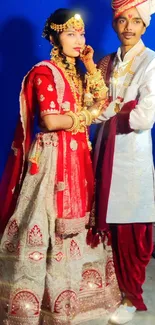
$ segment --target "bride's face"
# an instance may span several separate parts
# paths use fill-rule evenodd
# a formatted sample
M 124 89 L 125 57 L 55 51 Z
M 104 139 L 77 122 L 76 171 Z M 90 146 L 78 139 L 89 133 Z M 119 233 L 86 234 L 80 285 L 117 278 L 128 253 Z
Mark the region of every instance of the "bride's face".
M 62 47 L 62 52 L 67 56 L 76 58 L 77 57 L 78 57 L 83 50 L 85 45 L 85 33 L 84 29 L 79 31 L 75 30 L 75 29 L 71 27 L 67 29 L 68 30 L 62 32 L 59 37 L 59 40 Z

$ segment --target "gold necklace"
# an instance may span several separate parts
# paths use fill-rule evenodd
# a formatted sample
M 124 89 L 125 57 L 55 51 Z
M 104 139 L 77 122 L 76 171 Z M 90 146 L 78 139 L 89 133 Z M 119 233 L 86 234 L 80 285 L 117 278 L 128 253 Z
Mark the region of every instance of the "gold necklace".
M 134 58 L 127 63 L 125 68 L 121 67 L 113 71 L 113 75 L 111 76 L 115 79 L 117 79 L 124 76 L 128 73 L 131 73 L 132 74 L 131 68 Z
M 114 82 L 117 83 L 117 79 L 124 76 L 128 73 L 131 75 L 135 74 L 134 73 L 131 69 L 133 62 L 134 61 L 136 56 L 140 56 L 144 51 L 145 50 L 145 46 L 144 45 L 140 52 L 135 55 L 126 65 L 125 68 L 121 67 L 116 70 L 114 69 L 112 76 L 116 81 Z
M 83 98 L 83 83 L 81 78 L 79 74 L 77 74 L 77 71 L 75 65 L 75 61 L 73 62 L 69 60 L 67 62 L 67 57 L 66 59 L 66 63 L 63 62 L 63 57 L 62 57 L 59 55 L 55 56 L 53 56 L 51 57 L 51 61 L 55 63 L 63 72 L 63 73 L 69 84 L 76 104 L 76 111 L 78 111 L 78 112 L 82 110 Z

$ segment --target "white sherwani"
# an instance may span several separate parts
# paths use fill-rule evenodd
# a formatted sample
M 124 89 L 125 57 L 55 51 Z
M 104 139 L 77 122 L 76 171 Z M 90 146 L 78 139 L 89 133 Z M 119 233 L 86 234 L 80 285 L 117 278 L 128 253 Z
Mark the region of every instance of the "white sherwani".
M 131 84 L 127 88 L 124 97 L 123 103 L 138 99 L 138 104 L 134 110 L 130 113 L 129 121 L 130 127 L 135 131 L 127 134 L 116 135 L 113 168 L 111 185 L 106 219 L 108 223 L 131 223 L 154 222 L 155 218 L 154 185 L 154 171 L 152 151 L 151 129 L 155 121 L 155 52 L 147 48 L 144 48 L 144 43 L 140 40 L 125 56 L 122 62 L 121 57 L 121 48 L 118 49 L 116 58 L 114 61 L 114 71 L 121 71 L 120 76 L 117 80 L 112 75 L 110 82 L 110 91 L 113 99 L 112 103 L 108 106 L 107 111 L 99 118 L 97 122 L 103 122 L 103 128 L 106 120 L 116 114 L 114 110 L 117 97 L 126 77 L 123 73 L 129 62 L 135 57 L 135 63 L 134 73 Z

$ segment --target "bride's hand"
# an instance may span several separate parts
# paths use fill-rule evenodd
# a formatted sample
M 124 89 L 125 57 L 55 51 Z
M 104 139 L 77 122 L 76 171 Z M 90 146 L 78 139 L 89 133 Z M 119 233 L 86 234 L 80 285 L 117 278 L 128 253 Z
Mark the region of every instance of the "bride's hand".
M 94 52 L 93 48 L 89 45 L 86 45 L 84 49 L 80 55 L 80 58 L 81 60 L 84 64 L 88 73 L 92 73 L 96 70 L 96 66 L 93 59 Z
M 89 108 L 88 107 L 88 111 L 95 117 L 93 118 L 98 118 L 106 109 L 106 108 L 108 101 L 107 99 L 103 99 L 101 100 L 100 100 L 95 103 Z

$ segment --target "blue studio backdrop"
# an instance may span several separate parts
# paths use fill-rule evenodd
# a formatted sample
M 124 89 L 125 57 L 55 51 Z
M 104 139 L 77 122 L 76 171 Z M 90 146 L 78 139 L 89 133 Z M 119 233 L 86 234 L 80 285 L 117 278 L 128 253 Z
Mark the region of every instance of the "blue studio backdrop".
M 39 61 L 49 58 L 50 46 L 46 40 L 41 37 L 43 27 L 46 20 L 50 13 L 61 7 L 73 8 L 82 13 L 86 24 L 86 33 L 87 43 L 93 46 L 95 50 L 95 59 L 96 61 L 104 55 L 116 50 L 119 45 L 119 42 L 111 26 L 112 16 L 111 5 L 111 0 L 56 0 L 1 0 L 0 7 L 0 108 L 1 124 L 0 122 L 1 139 L 0 162 L 0 176 L 3 171 L 12 140 L 18 116 L 19 108 L 19 99 L 18 101 L 22 78 L 33 65 Z M 155 30 L 155 17 L 152 17 L 152 23 L 143 38 L 146 45 L 155 51 L 155 39 L 153 35 Z M 155 132 L 153 129 L 153 142 L 155 148 Z M 155 149 L 154 154 L 155 157 Z

